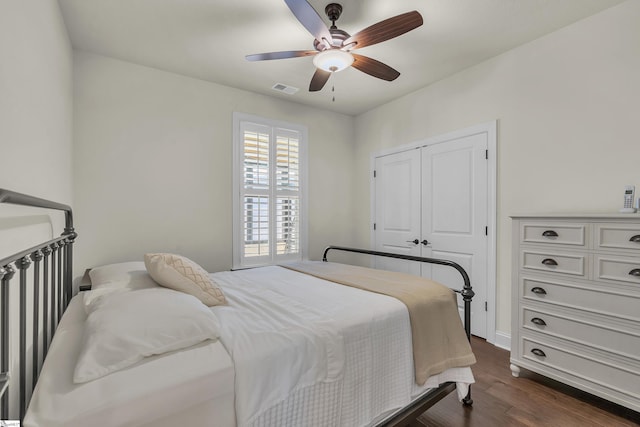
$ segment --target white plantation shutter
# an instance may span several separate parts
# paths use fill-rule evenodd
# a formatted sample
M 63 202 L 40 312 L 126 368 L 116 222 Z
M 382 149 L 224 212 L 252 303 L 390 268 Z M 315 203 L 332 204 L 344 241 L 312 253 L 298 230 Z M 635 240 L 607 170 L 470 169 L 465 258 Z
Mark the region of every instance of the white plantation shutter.
M 254 117 L 237 114 L 234 118 L 235 146 L 235 170 L 237 198 L 234 203 L 234 268 L 273 264 L 284 261 L 302 259 L 303 255 L 304 194 L 303 159 L 306 129 L 295 126 L 285 126 Z
M 269 217 L 270 205 L 269 201 L 270 191 L 270 127 L 244 123 L 241 129 L 242 145 L 242 167 L 243 173 L 241 190 L 243 215 L 242 222 L 243 233 L 242 240 L 242 258 L 251 258 L 256 261 L 270 258 L 270 232 Z
M 276 199 L 276 255 L 292 255 L 300 253 L 299 236 L 300 209 L 299 200 L 300 187 L 299 166 L 299 133 L 280 129 L 276 129 L 276 187 L 275 191 Z

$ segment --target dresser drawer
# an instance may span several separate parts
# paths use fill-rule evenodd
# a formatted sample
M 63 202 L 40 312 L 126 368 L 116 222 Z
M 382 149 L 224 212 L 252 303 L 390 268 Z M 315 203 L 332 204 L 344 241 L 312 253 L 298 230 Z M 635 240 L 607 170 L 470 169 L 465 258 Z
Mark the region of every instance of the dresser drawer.
M 575 284 L 558 281 L 533 279 L 521 276 L 520 281 L 521 294 L 524 300 L 543 302 L 590 311 L 633 320 L 640 322 L 640 293 L 636 295 L 630 295 L 621 291 L 607 288 L 604 284 Z
M 571 255 L 567 254 L 539 252 L 528 250 L 522 250 L 521 263 L 523 269 L 528 270 L 545 271 L 545 272 L 566 274 L 585 277 L 586 273 L 585 265 L 586 261 L 586 255 L 582 254 Z
M 525 243 L 540 243 L 554 245 L 565 245 L 580 246 L 584 247 L 586 244 L 586 231 L 587 225 L 583 223 L 570 223 L 555 224 L 543 222 L 523 222 L 521 226 L 521 241 Z
M 627 357 L 637 359 L 640 363 L 640 328 L 635 327 L 636 331 L 634 331 L 634 324 L 629 323 L 625 326 L 609 324 L 599 316 L 591 316 L 594 318 L 588 318 L 584 316 L 539 310 L 533 308 L 523 307 L 522 328 L 533 330 L 590 346 L 594 346 L 603 350 L 625 355 Z
M 632 225 L 622 224 L 596 224 L 595 241 L 596 248 L 602 250 L 613 250 L 624 249 L 638 252 L 640 255 L 640 225 L 636 224 Z
M 559 371 L 564 376 L 600 385 L 613 390 L 621 392 L 636 399 L 640 396 L 640 370 L 614 361 L 609 362 L 587 353 L 575 351 L 540 340 L 523 337 L 522 350 L 522 358 L 535 365 L 539 365 L 542 369 L 549 368 Z
M 630 283 L 638 284 L 638 291 L 640 291 L 640 258 L 626 258 L 611 256 L 597 254 L 595 257 L 595 278 L 599 280 L 620 281 Z

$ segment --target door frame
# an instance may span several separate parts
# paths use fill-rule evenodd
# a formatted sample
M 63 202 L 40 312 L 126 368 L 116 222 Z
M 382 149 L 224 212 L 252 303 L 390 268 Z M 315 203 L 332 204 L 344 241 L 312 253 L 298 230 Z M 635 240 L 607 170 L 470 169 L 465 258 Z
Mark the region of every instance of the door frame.
M 497 252 L 496 248 L 497 236 L 497 120 L 476 125 L 394 147 L 370 153 L 370 245 L 375 248 L 375 238 L 374 223 L 376 222 L 375 213 L 376 202 L 374 173 L 375 169 L 375 158 L 419 148 L 479 134 L 486 134 L 488 154 L 487 175 L 488 205 L 487 220 L 488 224 L 487 259 L 487 309 L 486 340 L 490 343 L 495 344 L 496 336 L 496 308 Z

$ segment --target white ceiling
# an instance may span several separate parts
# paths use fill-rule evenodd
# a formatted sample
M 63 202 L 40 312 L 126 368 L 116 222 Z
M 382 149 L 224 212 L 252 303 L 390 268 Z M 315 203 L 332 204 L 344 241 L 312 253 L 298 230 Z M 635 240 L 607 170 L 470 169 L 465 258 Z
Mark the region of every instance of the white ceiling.
M 343 13 L 336 26 L 352 34 L 379 21 L 412 10 L 420 11 L 424 20 L 424 25 L 402 36 L 356 51 L 388 64 L 402 73 L 393 83 L 377 79 L 352 68 L 334 74 L 321 92 L 308 93 L 308 84 L 315 70 L 310 57 L 271 61 L 249 62 L 243 58 L 248 54 L 275 51 L 313 49 L 313 38 L 296 19 L 282 0 L 58 0 L 74 48 L 192 77 L 347 114 L 356 115 L 425 86 L 445 77 L 619 3 L 624 0 L 342 0 Z M 295 95 L 287 95 L 270 89 L 276 82 L 301 88 Z M 332 0 L 308 0 L 327 22 L 324 7 Z

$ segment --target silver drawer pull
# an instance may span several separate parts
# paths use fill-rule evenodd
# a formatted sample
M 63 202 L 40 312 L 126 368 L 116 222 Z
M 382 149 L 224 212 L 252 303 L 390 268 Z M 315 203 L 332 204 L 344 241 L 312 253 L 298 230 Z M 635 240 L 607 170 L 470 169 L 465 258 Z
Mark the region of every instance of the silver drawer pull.
M 531 350 L 531 354 L 532 353 L 537 356 L 542 357 L 546 357 L 546 354 L 541 349 L 535 348 Z
M 535 317 L 537 318 L 531 318 L 531 322 L 539 326 L 545 326 L 547 325 L 545 321 L 543 319 Z
M 532 292 L 536 294 L 542 295 L 546 295 L 547 293 L 544 288 L 539 287 L 535 287 L 531 289 L 531 293 Z
M 544 237 L 558 237 L 558 233 L 553 230 L 547 230 L 542 233 L 543 238 Z
M 555 260 L 550 258 L 545 258 L 547 259 L 542 260 L 542 264 L 543 264 L 547 266 L 557 266 L 558 264 Z
M 640 268 L 636 268 L 636 269 L 631 270 L 628 274 L 635 277 L 640 277 Z
M 636 235 L 632 236 L 629 240 L 630 242 L 639 243 L 640 243 L 640 235 Z

